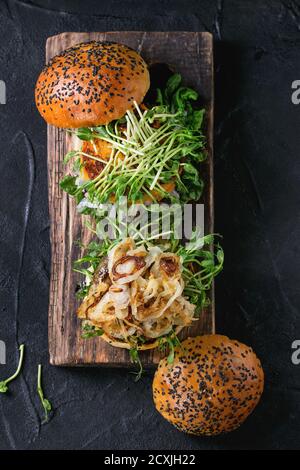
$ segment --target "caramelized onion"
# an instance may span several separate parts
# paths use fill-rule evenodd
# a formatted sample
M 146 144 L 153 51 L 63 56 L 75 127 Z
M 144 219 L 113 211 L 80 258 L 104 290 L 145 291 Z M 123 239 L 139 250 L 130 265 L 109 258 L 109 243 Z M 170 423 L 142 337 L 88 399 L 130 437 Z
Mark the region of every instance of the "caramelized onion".
M 89 292 L 78 312 L 82 318 L 88 319 L 91 323 L 102 328 L 104 332 L 103 337 L 112 344 L 122 347 L 130 346 L 130 336 L 143 335 L 148 341 L 166 335 L 175 327 L 176 332 L 192 323 L 195 317 L 195 306 L 183 297 L 182 260 L 178 255 L 170 252 L 164 252 L 158 247 L 145 247 L 144 245 L 136 247 L 133 239 L 128 238 L 113 247 L 108 253 L 107 257 L 95 272 L 93 282 Z
M 160 267 L 167 275 L 171 277 L 172 276 L 178 271 L 178 265 L 174 257 L 162 257 L 160 260 Z
M 126 255 L 121 258 L 113 265 L 112 269 L 112 273 L 115 281 L 121 278 L 127 277 L 137 273 L 147 265 L 143 257 Z
M 156 259 L 151 269 L 151 270 L 155 277 L 161 277 L 165 279 L 179 279 L 181 276 L 181 269 L 180 258 L 176 254 L 172 253 L 161 253 Z

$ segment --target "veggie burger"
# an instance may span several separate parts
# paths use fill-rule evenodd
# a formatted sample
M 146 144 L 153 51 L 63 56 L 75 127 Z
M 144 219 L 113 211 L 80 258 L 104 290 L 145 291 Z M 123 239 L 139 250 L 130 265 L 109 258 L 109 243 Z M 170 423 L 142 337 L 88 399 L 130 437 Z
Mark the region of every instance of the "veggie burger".
M 260 361 L 249 347 L 221 335 L 211 335 L 187 339 L 180 343 L 177 334 L 198 319 L 202 311 L 210 302 L 209 293 L 214 277 L 222 270 L 224 257 L 222 249 L 211 234 L 200 236 L 196 229 L 188 243 L 177 239 L 174 232 L 175 220 L 166 238 L 160 219 L 156 234 L 144 235 L 139 228 L 132 234 L 123 235 L 120 230 L 114 240 L 99 235 L 97 228 L 103 217 L 103 204 L 116 202 L 125 195 L 129 204 L 138 203 L 151 212 L 152 203 L 163 202 L 181 204 L 199 200 L 202 192 L 201 163 L 206 158 L 205 139 L 202 130 L 204 110 L 197 107 L 198 94 L 195 90 L 183 86 L 179 74 L 172 75 L 161 89 L 150 90 L 150 76 L 147 64 L 139 54 L 126 45 L 93 41 L 76 45 L 53 58 L 42 71 L 36 84 L 35 97 L 38 110 L 47 123 L 67 130 L 73 136 L 71 149 L 64 158 L 66 171 L 60 185 L 75 201 L 79 213 L 90 216 L 89 225 L 96 237 L 85 247 L 82 258 L 75 261 L 74 270 L 84 275 L 76 296 L 82 300 L 76 314 L 82 321 L 82 338 L 100 337 L 113 346 L 128 349 L 132 361 L 140 367 L 137 378 L 143 373 L 138 351 L 158 347 L 169 354 L 161 360 L 153 381 L 153 397 L 157 410 L 178 429 L 191 434 L 211 436 L 234 430 L 242 423 L 257 405 L 263 390 L 264 376 Z
M 163 89 L 156 90 L 156 100 L 151 103 L 149 98 L 150 76 L 147 64 L 139 54 L 126 45 L 93 41 L 76 45 L 55 56 L 43 69 L 37 81 L 35 95 L 37 108 L 47 123 L 67 130 L 73 135 L 72 148 L 65 157 L 66 173 L 59 185 L 74 198 L 79 212 L 99 221 L 103 203 L 116 201 L 122 196 L 126 196 L 130 204 L 137 202 L 147 205 L 162 201 L 181 203 L 200 199 L 203 187 L 198 165 L 206 158 L 204 137 L 201 131 L 204 111 L 195 107 L 198 95 L 195 91 L 182 85 L 180 74 L 171 75 Z M 218 246 L 215 255 L 210 249 L 214 237 L 210 236 L 200 239 L 196 235 L 188 247 L 174 239 L 162 240 L 157 236 L 151 239 L 135 237 L 115 240 L 95 241 L 87 247 L 85 256 L 75 262 L 76 269 L 85 276 L 78 294 L 82 301 L 77 314 L 83 321 L 83 337 L 101 336 L 112 345 L 133 350 L 153 348 L 177 340 L 177 333 L 197 319 L 202 309 L 209 301 L 207 295 L 214 277 L 222 268 L 224 251 Z

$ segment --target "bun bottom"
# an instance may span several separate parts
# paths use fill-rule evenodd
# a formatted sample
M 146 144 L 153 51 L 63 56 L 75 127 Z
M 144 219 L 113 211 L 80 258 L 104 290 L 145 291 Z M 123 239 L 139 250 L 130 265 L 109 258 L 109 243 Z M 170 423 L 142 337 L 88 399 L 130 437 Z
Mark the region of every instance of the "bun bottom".
M 114 347 L 130 350 L 131 348 L 130 344 L 120 340 L 111 337 L 105 333 L 103 334 L 99 337 L 109 344 Z M 165 344 L 166 340 L 163 336 L 159 342 L 159 339 L 155 339 L 151 342 L 146 344 L 138 345 L 137 348 L 139 351 L 155 349 L 156 348 L 163 342 Z M 178 326 L 175 330 L 175 334 L 178 335 L 183 328 L 186 328 L 183 326 Z

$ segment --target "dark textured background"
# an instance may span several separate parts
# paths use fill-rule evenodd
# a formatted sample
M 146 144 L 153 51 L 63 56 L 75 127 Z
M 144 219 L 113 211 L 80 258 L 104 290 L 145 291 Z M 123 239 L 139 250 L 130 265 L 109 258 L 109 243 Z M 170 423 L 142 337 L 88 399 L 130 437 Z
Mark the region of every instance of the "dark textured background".
M 98 449 L 179 449 L 300 448 L 300 368 L 291 364 L 291 342 L 300 336 L 299 304 L 300 300 L 300 184 L 300 107 L 291 104 L 291 82 L 300 78 L 300 5 L 295 1 L 248 1 L 244 0 L 206 1 L 105 1 L 87 0 L 80 2 L 62 0 L 0 1 L 0 78 L 7 83 L 8 104 L 0 106 L 0 245 L 0 338 L 7 343 L 7 366 L 0 366 L 1 379 L 14 369 L 17 359 L 17 343 L 26 342 L 26 360 L 22 377 L 12 384 L 10 394 L 0 396 L 0 449 Z M 45 39 L 49 36 L 65 31 L 88 31 L 119 30 L 188 30 L 213 32 L 215 40 L 216 104 L 215 149 L 216 230 L 224 235 L 226 262 L 224 271 L 217 281 L 217 331 L 251 344 L 261 358 L 266 374 L 266 389 L 259 407 L 239 430 L 227 436 L 210 439 L 190 437 L 175 430 L 153 409 L 151 391 L 151 375 L 136 384 L 128 372 L 119 370 L 54 368 L 48 365 L 47 340 L 47 316 L 50 260 L 49 225 L 47 202 L 46 127 L 35 109 L 33 98 L 34 83 L 44 62 Z M 36 365 L 41 361 L 44 365 L 44 387 L 56 410 L 49 424 L 40 426 L 41 408 L 35 391 Z

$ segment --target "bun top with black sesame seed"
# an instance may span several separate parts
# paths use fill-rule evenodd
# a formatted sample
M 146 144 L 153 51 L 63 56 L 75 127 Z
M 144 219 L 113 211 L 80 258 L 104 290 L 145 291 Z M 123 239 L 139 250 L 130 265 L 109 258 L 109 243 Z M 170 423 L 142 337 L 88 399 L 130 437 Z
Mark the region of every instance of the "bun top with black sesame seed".
M 37 108 L 47 123 L 63 128 L 92 127 L 108 123 L 123 116 L 127 110 L 133 108 L 133 102 L 141 103 L 150 86 L 149 72 L 146 64 L 139 54 L 127 46 L 110 42 L 101 42 L 93 41 L 76 45 L 64 51 L 60 54 L 52 58 L 42 71 L 37 81 L 35 92 L 35 97 Z
M 232 431 L 241 425 L 259 402 L 264 386 L 264 374 L 259 360 L 251 348 L 239 342 L 220 335 L 207 335 L 186 339 L 181 345 L 175 348 L 175 359 L 171 366 L 166 359 L 161 360 L 155 375 L 153 383 L 153 392 L 154 400 L 157 410 L 170 422 L 180 430 L 191 434 L 211 436 Z

